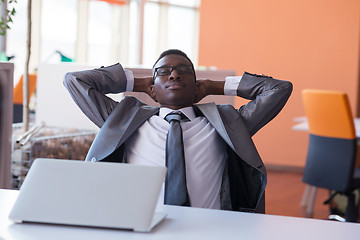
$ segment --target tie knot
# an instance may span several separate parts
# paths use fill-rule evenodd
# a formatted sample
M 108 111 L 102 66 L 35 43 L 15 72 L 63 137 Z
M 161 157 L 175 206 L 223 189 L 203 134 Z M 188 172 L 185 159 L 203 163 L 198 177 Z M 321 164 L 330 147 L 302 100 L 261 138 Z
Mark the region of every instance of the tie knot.
M 173 113 L 168 113 L 170 114 L 166 115 L 165 120 L 169 122 L 169 123 L 174 120 L 179 121 L 182 119 L 187 119 L 187 118 L 183 113 L 179 112 L 171 112 Z

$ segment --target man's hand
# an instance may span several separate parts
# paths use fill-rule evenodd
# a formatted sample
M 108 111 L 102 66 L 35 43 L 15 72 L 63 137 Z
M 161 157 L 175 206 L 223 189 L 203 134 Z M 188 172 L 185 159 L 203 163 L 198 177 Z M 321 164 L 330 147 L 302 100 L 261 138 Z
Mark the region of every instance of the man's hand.
M 157 101 L 155 95 L 154 97 L 151 91 L 151 87 L 153 84 L 153 82 L 152 77 L 143 77 L 141 78 L 134 78 L 134 86 L 133 91 L 136 92 L 143 92 L 150 96 L 154 101 Z
M 196 103 L 203 99 L 205 97 L 209 95 L 223 95 L 224 93 L 224 81 L 215 81 L 207 79 L 199 79 L 196 81 L 197 87 L 198 85 L 197 89 L 194 102 Z
M 196 81 L 197 89 L 194 102 L 196 103 L 200 101 L 202 99 L 208 95 L 209 95 L 208 91 L 210 83 L 210 80 L 206 79 L 199 79 Z

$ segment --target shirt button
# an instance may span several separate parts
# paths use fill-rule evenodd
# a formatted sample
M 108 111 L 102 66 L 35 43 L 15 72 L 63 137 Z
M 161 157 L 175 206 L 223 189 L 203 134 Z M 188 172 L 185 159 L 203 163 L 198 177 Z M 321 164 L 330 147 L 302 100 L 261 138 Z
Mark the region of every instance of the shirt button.
M 91 160 L 91 162 L 96 162 L 96 158 L 94 157 L 92 157 Z

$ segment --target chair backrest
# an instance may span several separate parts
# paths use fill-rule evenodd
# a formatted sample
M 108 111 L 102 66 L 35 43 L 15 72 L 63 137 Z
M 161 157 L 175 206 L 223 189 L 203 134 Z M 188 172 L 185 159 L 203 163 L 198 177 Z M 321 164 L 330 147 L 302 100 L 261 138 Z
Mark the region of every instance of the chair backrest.
M 13 99 L 13 103 L 16 104 L 23 104 L 23 75 L 22 75 L 19 81 L 14 88 Z M 29 74 L 29 99 L 35 92 L 36 88 L 36 84 L 37 74 L 35 73 L 33 74 Z
M 302 93 L 305 110 L 309 125 L 309 144 L 307 158 L 304 173 L 303 181 L 311 185 L 315 186 L 343 192 L 348 190 L 353 174 L 357 148 L 356 137 L 354 122 L 350 107 L 349 101 L 346 93 L 335 91 L 319 90 L 305 89 Z

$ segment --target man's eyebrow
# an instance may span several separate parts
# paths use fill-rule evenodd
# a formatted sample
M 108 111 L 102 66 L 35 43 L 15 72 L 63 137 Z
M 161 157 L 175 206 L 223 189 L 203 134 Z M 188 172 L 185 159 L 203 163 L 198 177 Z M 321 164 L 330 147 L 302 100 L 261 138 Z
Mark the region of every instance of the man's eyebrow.
M 170 67 L 172 66 L 166 64 L 158 67 L 156 68 L 163 67 Z
M 170 67 L 185 66 L 192 66 L 189 64 L 183 63 L 179 63 L 181 64 L 178 64 L 174 66 L 173 66 L 166 64 L 158 67 L 156 68 L 163 67 Z

